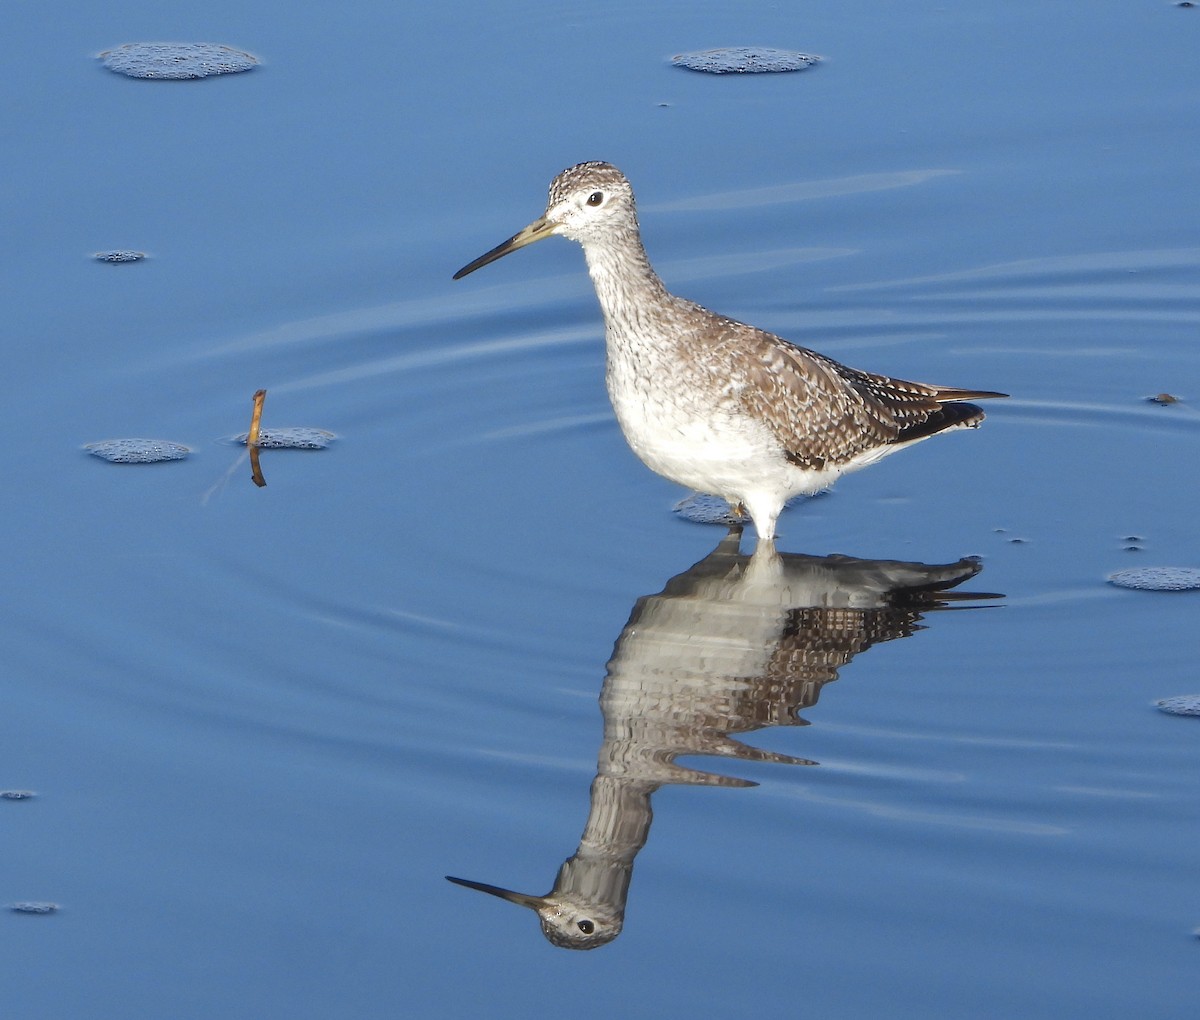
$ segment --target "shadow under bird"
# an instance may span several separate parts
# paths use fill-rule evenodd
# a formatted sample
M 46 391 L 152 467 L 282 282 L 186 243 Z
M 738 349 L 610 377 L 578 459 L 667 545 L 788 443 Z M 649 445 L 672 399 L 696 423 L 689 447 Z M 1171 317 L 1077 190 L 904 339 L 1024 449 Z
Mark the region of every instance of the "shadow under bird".
M 580 242 L 606 323 L 607 389 L 626 441 L 645 464 L 660 475 L 699 492 L 719 496 L 752 518 L 760 539 L 773 539 L 779 514 L 790 499 L 824 490 L 843 474 L 869 465 L 887 455 L 946 430 L 977 426 L 985 416 L 970 400 L 1007 396 L 1001 393 L 909 382 L 850 368 L 818 353 L 669 293 L 651 266 L 642 243 L 631 184 L 617 168 L 605 162 L 584 162 L 562 172 L 551 182 L 545 214 L 453 275 L 457 280 L 515 250 L 555 234 Z
M 750 557 L 740 551 L 742 529 L 735 526 L 706 558 L 667 582 L 662 592 L 639 599 L 614 647 L 599 699 L 603 720 L 603 739 L 590 792 L 590 810 L 576 852 L 561 865 L 550 893 L 535 895 L 449 875 L 449 881 L 535 911 L 545 937 L 555 946 L 586 951 L 613 941 L 622 932 L 635 859 L 648 840 L 652 821 L 651 796 L 664 784 L 746 788 L 754 782 L 678 764 L 679 757 L 706 756 L 726 760 L 814 766 L 814 761 L 749 745 L 735 737 L 767 727 L 808 725 L 799 713 L 816 705 L 821 692 L 853 658 L 877 644 L 915 635 L 927 614 L 964 603 L 997 598 L 994 594 L 950 591 L 980 572 L 981 562 L 971 558 L 943 564 L 777 553 L 772 542 L 759 542 Z

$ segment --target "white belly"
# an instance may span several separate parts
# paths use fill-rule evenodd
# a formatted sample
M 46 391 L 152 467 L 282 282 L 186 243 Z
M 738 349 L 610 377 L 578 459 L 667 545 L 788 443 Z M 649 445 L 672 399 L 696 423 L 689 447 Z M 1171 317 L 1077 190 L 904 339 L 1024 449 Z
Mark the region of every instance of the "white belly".
M 643 372 L 633 381 L 610 365 L 609 392 L 617 419 L 630 447 L 651 470 L 693 490 L 720 496 L 735 504 L 757 493 L 771 493 L 781 504 L 799 493 L 812 493 L 828 487 L 841 473 L 837 470 L 814 472 L 800 469 L 786 459 L 777 439 L 765 425 L 743 412 L 735 400 L 713 400 L 713 394 L 686 389 L 686 380 L 676 380 L 677 386 L 656 385 L 654 372 Z

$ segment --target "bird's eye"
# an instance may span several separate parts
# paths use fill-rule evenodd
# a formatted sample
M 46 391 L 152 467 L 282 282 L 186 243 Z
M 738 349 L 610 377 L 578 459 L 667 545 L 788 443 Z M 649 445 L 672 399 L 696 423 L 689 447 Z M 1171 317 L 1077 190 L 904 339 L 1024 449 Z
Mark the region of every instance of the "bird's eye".
M 577 921 L 577 926 L 582 933 L 586 935 L 591 935 L 594 931 L 594 925 L 592 921 L 585 919 Z
M 600 205 L 604 199 L 603 193 L 599 191 L 594 191 L 587 199 L 587 204 L 594 207 Z

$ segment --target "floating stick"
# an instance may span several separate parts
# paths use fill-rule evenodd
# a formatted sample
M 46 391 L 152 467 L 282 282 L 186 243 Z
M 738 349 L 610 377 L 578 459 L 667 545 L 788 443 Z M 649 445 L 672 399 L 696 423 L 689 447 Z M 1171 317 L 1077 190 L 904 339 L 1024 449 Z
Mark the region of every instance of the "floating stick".
M 266 481 L 259 462 L 259 451 L 258 442 L 260 433 L 261 419 L 266 392 L 266 389 L 259 389 L 254 395 L 254 402 L 252 419 L 246 442 L 249 453 L 252 470 L 252 480 L 257 487 L 266 487 Z
M 249 448 L 257 447 L 259 438 L 262 412 L 266 393 L 266 389 L 259 389 L 254 395 L 253 399 L 254 403 L 251 423 L 246 442 Z

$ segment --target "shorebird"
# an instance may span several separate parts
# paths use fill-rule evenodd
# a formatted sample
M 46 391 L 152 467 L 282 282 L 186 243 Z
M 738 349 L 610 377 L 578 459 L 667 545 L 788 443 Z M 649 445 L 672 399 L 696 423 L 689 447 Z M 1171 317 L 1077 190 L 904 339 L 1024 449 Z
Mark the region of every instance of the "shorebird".
M 969 400 L 1007 396 L 996 392 L 916 383 L 849 368 L 830 358 L 671 294 L 652 268 L 641 239 L 632 186 L 619 169 L 605 162 L 584 162 L 561 172 L 551 183 L 545 214 L 453 275 L 456 280 L 524 246 L 556 234 L 581 243 L 606 324 L 606 382 L 617 420 L 630 447 L 652 471 L 698 492 L 719 496 L 751 517 L 761 540 L 774 540 L 778 515 L 791 498 L 825 490 L 839 477 L 945 430 L 978 426 L 985 414 Z

